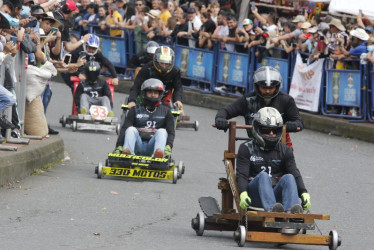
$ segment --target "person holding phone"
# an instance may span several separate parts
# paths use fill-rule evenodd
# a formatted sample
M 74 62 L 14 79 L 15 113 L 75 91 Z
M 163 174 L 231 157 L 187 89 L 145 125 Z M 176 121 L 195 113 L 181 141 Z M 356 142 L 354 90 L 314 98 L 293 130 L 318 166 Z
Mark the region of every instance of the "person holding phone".
M 107 26 L 110 27 L 109 32 L 110 36 L 121 36 L 122 34 L 122 30 L 115 27 L 119 25 L 118 24 L 123 22 L 123 19 L 121 15 L 117 10 L 118 8 L 116 4 L 115 3 L 111 3 L 109 6 L 108 10 L 109 14 L 106 19 L 105 21 Z

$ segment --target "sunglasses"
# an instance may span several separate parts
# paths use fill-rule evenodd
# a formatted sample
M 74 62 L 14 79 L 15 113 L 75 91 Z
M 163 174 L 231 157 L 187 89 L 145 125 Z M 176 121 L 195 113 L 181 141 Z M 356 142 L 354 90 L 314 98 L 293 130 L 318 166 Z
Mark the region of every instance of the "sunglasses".
M 260 126 L 259 128 L 259 132 L 262 134 L 271 134 L 269 133 L 273 132 L 273 134 L 278 134 L 282 133 L 282 129 L 284 128 L 280 127 L 270 127 Z
M 136 6 L 142 6 L 142 4 L 136 4 Z

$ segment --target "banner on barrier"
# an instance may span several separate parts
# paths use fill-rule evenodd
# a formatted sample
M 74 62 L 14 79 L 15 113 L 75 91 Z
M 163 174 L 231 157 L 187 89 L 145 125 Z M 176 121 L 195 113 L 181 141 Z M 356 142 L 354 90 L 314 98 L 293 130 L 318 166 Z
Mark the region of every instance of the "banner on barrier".
M 180 68 L 182 78 L 184 76 L 204 80 L 211 81 L 212 77 L 212 68 L 207 65 L 213 65 L 213 52 L 204 52 L 199 50 L 195 50 L 182 47 L 176 47 L 175 51 L 176 57 L 176 66 Z
M 242 55 L 224 52 L 219 52 L 218 58 L 218 62 L 217 79 L 219 82 L 228 83 L 228 84 L 243 87 L 247 87 L 247 72 L 249 59 L 247 54 Z
M 360 85 L 361 87 L 360 81 L 361 75 L 359 70 L 351 71 L 353 70 L 347 70 L 343 71 L 339 70 L 329 70 L 327 73 L 327 83 L 326 103 L 328 104 L 335 105 L 360 106 L 361 99 L 360 96 Z
M 297 107 L 301 109 L 314 112 L 318 111 L 319 100 L 321 83 L 323 64 L 323 60 L 320 59 L 309 65 L 303 63 L 300 54 L 297 54 L 296 62 L 292 79 L 289 93 L 295 100 Z
M 102 49 L 101 50 L 104 56 L 110 60 L 114 66 L 122 67 L 126 67 L 127 63 L 126 58 L 126 53 L 125 42 L 122 40 L 117 39 L 101 38 Z

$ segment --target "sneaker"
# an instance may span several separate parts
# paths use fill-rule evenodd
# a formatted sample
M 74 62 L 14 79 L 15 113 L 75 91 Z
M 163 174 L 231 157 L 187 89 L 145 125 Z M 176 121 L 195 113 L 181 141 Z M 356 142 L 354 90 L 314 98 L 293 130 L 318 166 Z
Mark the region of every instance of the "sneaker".
M 16 126 L 13 124 L 8 120 L 7 120 L 6 116 L 2 116 L 4 117 L 0 117 L 0 127 L 4 129 L 16 129 Z
M 107 116 L 108 117 L 114 117 L 114 112 L 112 111 L 110 111 Z
M 214 92 L 220 94 L 226 94 L 228 90 L 224 85 L 223 85 L 219 87 L 216 87 L 214 88 Z
M 0 144 L 2 144 L 6 142 L 6 139 L 0 135 Z
M 14 129 L 11 131 L 11 135 L 14 139 L 15 138 L 19 139 L 21 136 L 20 135 L 20 131 L 18 129 Z
M 81 107 L 80 112 L 80 113 L 85 115 L 86 113 L 87 115 L 87 109 L 85 107 Z
M 131 150 L 129 148 L 125 148 L 122 152 L 122 154 L 132 155 L 131 154 Z
M 48 127 L 48 134 L 51 135 L 55 135 L 59 134 L 59 132 L 53 129 L 49 126 Z
M 123 76 L 123 80 L 132 80 L 132 77 L 130 76 L 125 76 L 127 75 Z
M 163 158 L 164 153 L 163 152 L 160 148 L 157 148 L 154 153 L 154 158 Z
M 290 208 L 289 212 L 293 214 L 302 214 L 303 212 L 303 208 L 300 206 L 302 205 L 296 204 L 294 205 Z
M 284 212 L 284 208 L 282 204 L 280 203 L 275 203 L 272 209 L 272 212 Z

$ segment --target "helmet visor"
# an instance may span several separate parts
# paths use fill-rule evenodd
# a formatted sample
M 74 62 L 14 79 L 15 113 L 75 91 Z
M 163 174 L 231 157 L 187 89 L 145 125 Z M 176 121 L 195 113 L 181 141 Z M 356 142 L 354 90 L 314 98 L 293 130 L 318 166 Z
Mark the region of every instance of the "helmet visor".
M 269 127 L 260 125 L 259 128 L 259 132 L 262 134 L 267 135 L 271 133 L 271 131 L 274 135 L 278 135 L 282 133 L 282 127 Z

